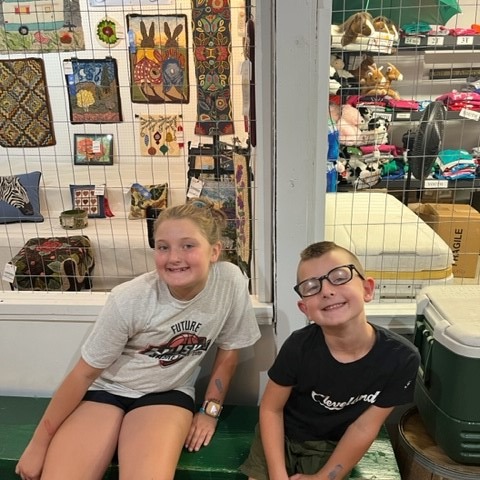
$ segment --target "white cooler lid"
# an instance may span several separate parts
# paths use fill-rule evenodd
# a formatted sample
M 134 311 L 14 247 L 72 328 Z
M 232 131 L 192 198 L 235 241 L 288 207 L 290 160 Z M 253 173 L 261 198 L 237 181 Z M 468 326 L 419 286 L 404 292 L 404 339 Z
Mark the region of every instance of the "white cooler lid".
M 462 356 L 480 358 L 480 285 L 437 285 L 423 288 L 417 296 L 417 315 L 423 315 L 427 321 L 432 326 L 434 339 L 450 350 Z

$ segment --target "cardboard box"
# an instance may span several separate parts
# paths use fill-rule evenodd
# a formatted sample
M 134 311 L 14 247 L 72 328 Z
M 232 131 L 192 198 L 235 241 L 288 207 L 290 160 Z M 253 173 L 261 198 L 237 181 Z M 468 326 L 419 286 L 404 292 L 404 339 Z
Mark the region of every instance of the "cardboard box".
M 452 250 L 454 258 L 453 273 L 455 277 L 467 277 L 472 278 L 476 277 L 478 259 L 480 250 L 480 213 L 469 205 L 461 204 L 416 204 L 415 209 L 416 213 L 440 235 Z

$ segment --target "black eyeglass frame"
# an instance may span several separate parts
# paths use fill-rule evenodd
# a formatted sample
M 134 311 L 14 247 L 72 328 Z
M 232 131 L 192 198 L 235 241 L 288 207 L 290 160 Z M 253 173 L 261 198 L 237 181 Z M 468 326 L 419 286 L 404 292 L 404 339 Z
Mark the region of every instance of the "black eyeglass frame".
M 321 292 L 323 285 L 323 280 L 328 280 L 331 285 L 335 286 L 339 286 L 344 285 L 350 282 L 353 278 L 353 271 L 355 271 L 359 277 L 363 280 L 366 278 L 362 275 L 354 264 L 347 264 L 338 266 L 332 269 L 326 274 L 319 277 L 312 277 L 304 280 L 298 284 L 293 287 L 294 291 L 302 298 L 307 298 L 315 295 Z M 341 268 L 348 268 L 350 271 L 350 278 L 344 282 L 339 284 L 332 283 L 329 278 L 329 275 L 336 270 Z M 300 292 L 300 286 L 305 283 L 313 280 L 317 280 L 320 286 L 318 291 L 312 294 L 306 295 L 302 295 Z

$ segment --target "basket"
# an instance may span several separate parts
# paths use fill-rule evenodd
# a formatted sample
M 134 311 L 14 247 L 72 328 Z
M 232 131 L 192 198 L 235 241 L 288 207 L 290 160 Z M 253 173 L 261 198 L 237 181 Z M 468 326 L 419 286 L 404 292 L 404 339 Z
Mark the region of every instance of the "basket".
M 84 210 L 78 209 L 74 209 L 61 212 L 59 219 L 61 226 L 65 229 L 81 229 L 87 227 L 88 223 L 88 212 Z

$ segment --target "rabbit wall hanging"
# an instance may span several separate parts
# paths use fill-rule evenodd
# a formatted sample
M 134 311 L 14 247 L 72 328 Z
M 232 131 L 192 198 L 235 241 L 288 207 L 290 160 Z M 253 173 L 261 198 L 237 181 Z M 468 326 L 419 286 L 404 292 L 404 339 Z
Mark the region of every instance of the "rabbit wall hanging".
M 129 14 L 127 20 L 131 83 L 131 98 L 133 103 L 151 103 L 155 104 L 170 103 L 189 103 L 188 51 L 187 20 L 186 15 L 151 15 Z
M 212 136 L 234 134 L 234 127 L 232 119 L 232 109 L 230 83 L 231 43 L 231 17 L 230 0 L 211 2 L 204 0 L 192 0 L 193 49 L 197 82 L 197 121 L 195 127 L 195 134 Z

